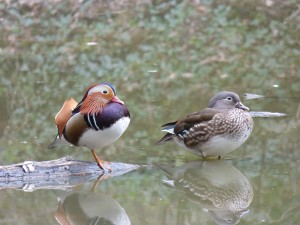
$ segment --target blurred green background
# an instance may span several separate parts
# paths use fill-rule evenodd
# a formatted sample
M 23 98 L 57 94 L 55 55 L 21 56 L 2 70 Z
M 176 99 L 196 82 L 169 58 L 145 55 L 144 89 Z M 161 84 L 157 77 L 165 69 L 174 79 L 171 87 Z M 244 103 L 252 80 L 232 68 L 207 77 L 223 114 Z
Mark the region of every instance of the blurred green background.
M 251 181 L 256 192 L 252 211 L 243 224 L 256 224 L 268 215 L 271 221 L 277 221 L 277 215 L 283 215 L 287 209 L 286 205 L 293 200 L 297 207 L 300 194 L 299 144 L 300 124 L 300 6 L 297 0 L 282 1 L 278 0 L 203 0 L 168 1 L 142 0 L 97 1 L 93 0 L 71 1 L 52 0 L 46 1 L 30 0 L 0 2 L 0 159 L 1 165 L 21 162 L 27 160 L 49 160 L 68 155 L 84 160 L 93 160 L 90 152 L 84 148 L 61 147 L 48 151 L 47 146 L 54 138 L 57 132 L 54 122 L 54 117 L 66 98 L 73 97 L 79 102 L 87 87 L 94 83 L 108 81 L 116 86 L 118 97 L 125 101 L 131 113 L 132 119 L 128 130 L 115 144 L 105 149 L 96 151 L 105 159 L 130 163 L 147 164 L 160 162 L 180 164 L 184 161 L 198 158 L 179 147 L 171 144 L 153 148 L 153 143 L 161 137 L 160 125 L 205 107 L 211 97 L 217 92 L 223 90 L 235 91 L 241 96 L 245 93 L 261 94 L 268 97 L 244 102 L 251 110 L 288 113 L 287 118 L 255 118 L 255 127 L 249 140 L 232 154 L 239 158 L 232 161 Z M 138 193 L 144 197 L 137 201 L 146 208 L 153 196 L 151 191 L 134 190 L 138 186 L 147 187 L 160 180 L 162 173 L 149 171 L 132 177 L 119 179 L 119 185 L 134 195 Z M 102 189 L 109 190 L 124 204 L 127 198 L 115 190 L 117 181 L 108 181 Z M 300 214 L 295 213 L 283 224 L 293 224 L 300 219 Z M 26 203 L 9 201 L 2 207 L 9 209 Z M 167 197 L 168 190 L 158 188 L 153 195 Z M 4 210 L 0 215 L 4 224 L 8 221 Z M 45 212 L 49 224 L 53 223 L 51 215 Z M 156 207 L 149 209 L 149 213 L 155 215 Z M 165 199 L 163 208 L 171 203 Z M 27 216 L 24 221 L 37 220 Z M 14 196 L 16 192 L 8 192 L 9 196 Z M 141 222 L 141 218 L 133 224 Z

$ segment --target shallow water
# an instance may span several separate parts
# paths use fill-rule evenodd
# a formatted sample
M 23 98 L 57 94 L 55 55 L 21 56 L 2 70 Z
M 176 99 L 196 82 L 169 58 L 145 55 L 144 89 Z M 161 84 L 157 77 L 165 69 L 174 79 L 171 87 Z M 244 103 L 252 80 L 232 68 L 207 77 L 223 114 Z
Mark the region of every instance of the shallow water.
M 109 81 L 116 85 L 118 97 L 125 102 L 131 113 L 131 124 L 123 136 L 114 145 L 96 152 L 107 160 L 148 166 L 119 176 L 104 179 L 95 186 L 95 180 L 64 190 L 43 189 L 30 192 L 22 190 L 2 189 L 0 197 L 0 224 L 60 224 L 66 215 L 71 224 L 276 224 L 298 224 L 300 219 L 300 75 L 298 38 L 300 34 L 300 17 L 296 2 L 275 2 L 223 1 L 185 2 L 119 1 L 103 2 L 85 1 L 79 4 L 63 1 L 40 3 L 32 1 L 18 3 L 0 3 L 1 17 L 0 39 L 1 53 L 0 82 L 0 163 L 6 165 L 31 160 L 39 161 L 56 159 L 68 155 L 80 160 L 93 161 L 92 156 L 87 149 L 64 146 L 49 151 L 46 146 L 54 139 L 56 132 L 54 117 L 65 99 L 72 96 L 79 102 L 85 90 L 92 82 Z M 222 160 L 212 160 L 204 161 L 172 143 L 159 146 L 152 146 L 162 135 L 160 126 L 206 106 L 212 95 L 221 90 L 235 91 L 241 96 L 243 103 L 254 112 L 269 112 L 254 118 L 254 129 L 249 139 L 240 147 Z M 243 92 L 265 97 L 243 99 Z M 279 116 L 271 113 L 283 113 L 287 116 Z

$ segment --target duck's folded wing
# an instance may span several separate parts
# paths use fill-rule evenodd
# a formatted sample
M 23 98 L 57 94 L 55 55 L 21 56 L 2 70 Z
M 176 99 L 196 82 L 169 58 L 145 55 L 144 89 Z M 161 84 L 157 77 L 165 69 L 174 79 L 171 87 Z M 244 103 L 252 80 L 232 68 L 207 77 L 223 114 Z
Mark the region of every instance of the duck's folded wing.
M 159 145 L 171 140 L 174 135 L 177 135 L 181 137 L 191 129 L 189 128 L 191 128 L 197 124 L 205 123 L 213 118 L 213 116 L 219 112 L 218 110 L 210 108 L 206 108 L 198 112 L 193 113 L 178 121 L 175 121 L 164 124 L 162 127 L 164 127 L 162 131 L 164 131 L 168 133 L 158 141 L 154 145 Z
M 207 125 L 209 121 L 211 121 L 216 114 L 220 113 L 220 111 L 215 109 L 210 108 L 206 108 L 196 113 L 194 113 L 178 121 L 174 129 L 174 134 L 179 136 L 183 138 L 185 143 L 186 144 L 191 146 L 192 145 L 196 144 L 203 139 L 203 140 L 206 138 L 208 130 L 207 129 Z

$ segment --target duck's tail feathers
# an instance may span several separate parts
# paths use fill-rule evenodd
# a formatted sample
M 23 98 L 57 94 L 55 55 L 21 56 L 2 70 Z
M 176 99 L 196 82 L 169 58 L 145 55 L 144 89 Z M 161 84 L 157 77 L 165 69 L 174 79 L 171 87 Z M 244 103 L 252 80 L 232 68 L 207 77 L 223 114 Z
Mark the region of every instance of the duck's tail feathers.
M 174 134 L 170 133 L 167 133 L 166 135 L 162 137 L 162 138 L 158 141 L 153 145 L 155 146 L 163 144 L 168 141 L 171 141 Z
M 54 148 L 61 143 L 61 140 L 58 135 L 57 135 L 54 141 L 48 145 L 48 149 L 53 149 Z

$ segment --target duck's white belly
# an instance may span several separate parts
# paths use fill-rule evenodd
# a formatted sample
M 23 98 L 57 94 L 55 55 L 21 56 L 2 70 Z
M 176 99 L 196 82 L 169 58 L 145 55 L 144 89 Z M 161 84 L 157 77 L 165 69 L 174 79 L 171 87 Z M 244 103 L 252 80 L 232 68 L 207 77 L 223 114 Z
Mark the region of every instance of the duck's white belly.
M 183 147 L 184 147 L 193 153 L 197 155 L 205 157 L 214 156 L 220 156 L 225 155 L 239 147 L 244 141 L 242 142 L 238 141 L 234 141 L 230 139 L 220 136 L 216 136 L 212 138 L 211 137 L 210 141 L 204 144 L 200 144 L 200 145 L 196 147 L 190 148 L 186 146 L 181 138 L 175 137 L 174 139 L 177 144 Z
M 99 149 L 107 146 L 113 143 L 114 142 L 122 135 L 129 125 L 130 119 L 129 117 L 125 117 L 120 119 L 110 127 L 103 130 L 98 130 L 98 131 L 91 129 L 87 130 L 80 138 L 78 142 L 78 146 L 84 146 L 90 149 Z
M 212 138 L 211 137 L 210 141 L 206 143 L 201 146 L 201 149 L 203 156 L 220 156 L 225 155 L 239 147 L 245 140 L 243 139 L 239 139 L 235 140 L 231 139 L 221 136 L 216 136 Z

